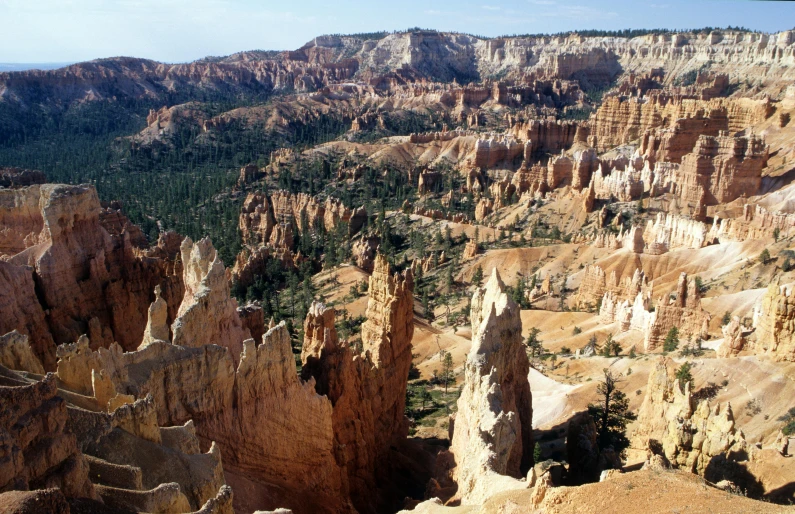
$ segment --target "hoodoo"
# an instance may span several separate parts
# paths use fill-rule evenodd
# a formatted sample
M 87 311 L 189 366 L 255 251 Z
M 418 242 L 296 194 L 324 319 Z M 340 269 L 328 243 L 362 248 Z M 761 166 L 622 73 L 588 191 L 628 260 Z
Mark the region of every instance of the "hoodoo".
M 795 501 L 795 294 L 795 32 L 785 27 L 787 2 L 717 2 L 723 22 L 755 28 L 715 28 L 714 10 L 694 10 L 673 0 L 669 8 L 636 4 L 637 17 L 662 26 L 704 25 L 711 28 L 680 31 L 639 29 L 503 36 L 490 23 L 510 13 L 506 6 L 484 6 L 481 36 L 428 29 L 342 34 L 334 26 L 352 7 L 339 3 L 290 5 L 295 19 L 312 15 L 329 29 L 293 51 L 254 50 L 185 62 L 178 52 L 197 44 L 216 48 L 220 34 L 251 34 L 232 18 L 269 27 L 274 15 L 252 4 L 223 10 L 205 1 L 191 6 L 190 17 L 152 1 L 146 19 L 166 19 L 183 40 L 167 63 L 131 57 L 104 58 L 51 69 L 0 70 L 0 513 L 303 514 L 673 512 L 790 512 Z M 90 12 L 51 3 L 52 33 L 65 57 L 73 44 L 60 27 L 91 26 Z M 5 6 L 18 54 L 33 52 L 23 35 L 38 34 L 18 1 Z M 593 10 L 535 1 L 536 14 L 566 25 L 568 15 Z M 102 13 L 111 26 L 114 11 L 131 8 L 112 1 Z M 197 18 L 214 30 L 182 29 Z

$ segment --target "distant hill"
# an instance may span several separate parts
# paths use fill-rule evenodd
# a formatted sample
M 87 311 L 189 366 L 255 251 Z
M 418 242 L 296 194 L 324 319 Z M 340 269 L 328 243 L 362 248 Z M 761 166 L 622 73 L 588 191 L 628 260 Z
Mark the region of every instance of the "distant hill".
M 45 63 L 0 63 L 0 72 L 9 72 L 33 70 L 51 70 L 65 67 L 71 64 L 75 64 L 72 62 L 49 62 Z

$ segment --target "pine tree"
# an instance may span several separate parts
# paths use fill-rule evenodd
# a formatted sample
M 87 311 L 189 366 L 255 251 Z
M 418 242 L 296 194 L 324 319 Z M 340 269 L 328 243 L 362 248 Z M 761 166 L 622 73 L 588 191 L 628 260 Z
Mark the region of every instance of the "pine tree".
M 483 272 L 482 268 L 479 264 L 475 270 L 473 274 L 472 281 L 476 286 L 480 287 L 482 283 L 483 279 Z
M 597 392 L 600 398 L 598 403 L 588 405 L 588 411 L 597 427 L 597 444 L 600 452 L 610 448 L 622 457 L 630 442 L 626 436 L 626 427 L 629 422 L 636 419 L 636 415 L 628 410 L 629 401 L 624 393 L 617 389 L 618 378 L 614 376 L 610 370 L 606 368 L 603 370 L 604 380 L 597 385 Z
M 445 397 L 447 394 L 449 382 L 454 382 L 455 378 L 454 373 L 453 362 L 451 353 L 445 351 L 443 358 L 443 371 L 444 389 Z
M 693 378 L 691 372 L 692 365 L 688 362 L 685 362 L 679 367 L 675 373 L 675 377 L 679 380 L 679 384 L 680 390 L 683 394 L 687 383 L 691 385 L 692 388 Z
M 678 327 L 672 327 L 667 334 L 663 344 L 663 352 L 672 352 L 677 349 L 679 344 L 678 331 Z
M 543 352 L 542 342 L 538 339 L 538 335 L 541 331 L 536 327 L 532 327 L 528 336 L 525 342 L 526 346 L 530 351 L 532 357 L 535 357 L 537 353 L 540 354 Z

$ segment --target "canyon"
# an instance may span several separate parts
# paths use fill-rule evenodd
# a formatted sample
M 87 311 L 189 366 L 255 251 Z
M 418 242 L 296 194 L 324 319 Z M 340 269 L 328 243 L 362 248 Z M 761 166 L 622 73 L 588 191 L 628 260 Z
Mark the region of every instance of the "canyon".
M 769 34 L 740 29 L 646 32 L 634 37 L 568 34 L 490 38 L 415 29 L 406 32 L 319 36 L 292 52 L 249 51 L 177 65 L 132 58 L 102 59 L 54 70 L 0 73 L 0 113 L 13 120 L 0 138 L 0 512 L 297 513 L 591 512 L 615 503 L 615 510 L 789 512 L 793 501 L 795 430 L 795 250 L 795 154 L 795 37 L 792 31 Z M 61 159 L 39 171 L 23 156 L 49 141 L 47 155 L 61 154 L 46 121 L 81 115 L 126 118 L 101 135 L 75 135 L 75 148 L 103 148 L 83 161 Z M 22 116 L 34 103 L 42 112 Z

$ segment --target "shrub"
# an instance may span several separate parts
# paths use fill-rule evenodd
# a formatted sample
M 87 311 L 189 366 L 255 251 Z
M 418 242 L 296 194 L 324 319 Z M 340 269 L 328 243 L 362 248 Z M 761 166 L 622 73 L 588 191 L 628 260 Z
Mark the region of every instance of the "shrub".
M 745 406 L 746 412 L 749 416 L 754 416 L 760 413 L 762 409 L 759 400 L 754 398 L 748 401 Z
M 778 420 L 785 423 L 781 430 L 784 434 L 788 436 L 795 435 L 795 407 L 791 407 L 785 415 L 781 416 Z
M 582 331 L 582 329 L 580 327 L 576 326 L 573 329 L 573 335 L 577 335 L 581 333 Z

